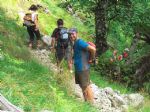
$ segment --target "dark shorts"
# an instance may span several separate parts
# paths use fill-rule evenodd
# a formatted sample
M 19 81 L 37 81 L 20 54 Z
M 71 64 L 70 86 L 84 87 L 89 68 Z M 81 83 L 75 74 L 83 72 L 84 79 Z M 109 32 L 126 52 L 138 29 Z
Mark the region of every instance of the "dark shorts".
M 56 57 L 58 61 L 62 61 L 63 59 L 67 60 L 71 60 L 72 58 L 72 53 L 70 48 L 65 49 L 57 48 L 56 49 Z
M 88 86 L 90 83 L 90 75 L 89 70 L 84 70 L 86 71 L 75 71 L 75 81 L 77 85 L 78 83 L 81 87 L 82 88 Z

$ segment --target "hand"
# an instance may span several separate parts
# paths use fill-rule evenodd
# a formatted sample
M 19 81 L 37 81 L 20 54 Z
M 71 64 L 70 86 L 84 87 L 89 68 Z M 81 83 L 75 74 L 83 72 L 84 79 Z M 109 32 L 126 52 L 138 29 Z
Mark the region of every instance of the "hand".
M 35 23 L 35 31 L 39 30 L 38 24 L 37 26 Z
M 92 64 L 92 63 L 96 65 L 98 64 L 98 59 L 94 58 L 96 59 L 91 59 L 87 62 L 90 64 Z
M 39 28 L 35 28 L 35 31 L 39 30 L 37 29 Z
M 93 63 L 93 60 L 91 58 L 88 62 L 89 64 Z

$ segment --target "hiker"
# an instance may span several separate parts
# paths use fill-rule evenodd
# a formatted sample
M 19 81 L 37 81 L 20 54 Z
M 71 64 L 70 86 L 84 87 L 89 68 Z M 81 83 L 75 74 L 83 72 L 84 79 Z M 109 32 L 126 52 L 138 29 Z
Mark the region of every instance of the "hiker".
M 40 46 L 40 38 L 41 40 L 40 34 L 38 22 L 38 16 L 37 12 L 36 12 L 38 8 L 37 7 L 37 6 L 33 4 L 33 5 L 30 6 L 29 10 L 30 12 L 25 14 L 24 18 L 24 22 L 23 25 L 27 27 L 27 31 L 30 37 L 29 43 L 29 47 L 32 48 L 33 46 L 34 41 L 35 39 L 35 35 L 36 37 L 36 42 L 38 49 Z
M 55 48 L 56 52 L 57 66 L 60 67 L 61 67 L 62 60 L 65 59 L 67 60 L 68 68 L 71 73 L 73 72 L 72 69 L 72 44 L 70 40 L 67 28 L 64 27 L 64 23 L 62 19 L 58 19 L 57 22 L 57 28 L 55 28 L 51 36 L 52 37 L 51 46 L 53 51 Z
M 89 44 L 85 42 L 81 39 L 78 38 L 78 32 L 76 28 L 71 28 L 69 31 L 71 40 L 74 44 L 73 51 L 74 49 L 74 57 L 73 55 L 74 59 L 75 73 L 75 80 L 76 84 L 79 84 L 82 90 L 85 101 L 90 101 L 88 102 L 93 103 L 93 92 L 91 87 L 90 86 L 90 70 L 89 57 L 89 53 L 90 51 L 90 55 L 94 58 L 91 59 L 94 59 L 96 50 L 94 47 Z

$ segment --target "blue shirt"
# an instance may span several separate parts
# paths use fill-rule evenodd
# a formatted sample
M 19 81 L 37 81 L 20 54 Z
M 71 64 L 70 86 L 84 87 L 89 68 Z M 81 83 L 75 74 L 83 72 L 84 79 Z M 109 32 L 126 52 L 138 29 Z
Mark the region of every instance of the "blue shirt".
M 88 44 L 82 40 L 81 39 L 77 39 L 74 44 L 74 59 L 75 71 L 82 71 L 87 70 L 91 67 L 90 66 L 88 62 L 89 58 L 89 53 L 87 49 L 87 48 L 89 44 Z

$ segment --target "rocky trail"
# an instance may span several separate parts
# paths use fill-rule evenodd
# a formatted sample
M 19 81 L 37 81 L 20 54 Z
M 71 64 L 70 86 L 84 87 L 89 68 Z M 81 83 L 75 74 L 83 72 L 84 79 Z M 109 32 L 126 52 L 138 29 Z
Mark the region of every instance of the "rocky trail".
M 95 106 L 99 112 L 128 112 L 128 108 L 130 107 L 138 109 L 141 108 L 144 102 L 144 97 L 138 93 L 128 94 L 122 94 L 117 90 L 113 90 L 112 88 L 108 87 L 102 88 L 97 86 L 97 85 L 93 83 L 92 82 L 91 87 L 94 93 L 94 101 L 93 106 Z M 43 65 L 47 67 L 54 72 L 54 73 L 59 74 L 59 72 L 57 66 L 51 62 L 50 57 L 50 50 L 44 49 L 31 49 L 29 50 L 31 54 L 34 58 L 35 58 Z M 23 110 L 19 109 L 19 108 L 12 104 L 5 98 L 0 94 L 0 112 L 5 112 L 9 111 L 14 112 L 23 112 Z M 73 79 L 70 83 L 73 93 L 80 101 L 84 101 L 81 88 L 80 89 L 79 85 L 75 84 L 75 82 Z M 54 111 L 45 110 L 41 110 L 41 112 L 52 112 Z
M 94 92 L 94 103 L 93 105 L 101 112 L 127 112 L 129 107 L 137 108 L 141 108 L 141 107 L 144 102 L 144 97 L 141 95 L 137 93 L 129 94 L 121 94 L 120 92 L 109 87 L 103 88 L 101 88 L 97 86 L 93 83 L 90 85 Z M 50 69 L 54 71 L 56 73 L 58 73 L 57 66 L 52 63 L 49 57 L 50 51 L 45 49 L 41 49 L 43 50 L 30 50 L 32 55 L 39 60 L 40 63 L 46 66 Z M 82 91 L 79 86 L 80 85 L 75 84 L 73 79 L 73 81 L 71 82 L 74 93 L 77 97 L 79 99 L 82 101 L 84 100 L 83 98 Z

